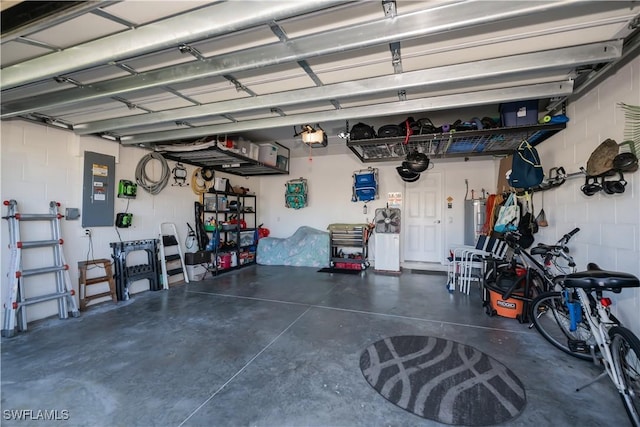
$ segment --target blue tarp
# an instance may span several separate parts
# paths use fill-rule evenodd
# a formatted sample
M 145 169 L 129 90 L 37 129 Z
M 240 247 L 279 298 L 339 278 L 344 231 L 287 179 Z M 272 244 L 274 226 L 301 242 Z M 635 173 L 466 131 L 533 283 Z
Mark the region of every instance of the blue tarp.
M 306 226 L 301 226 L 292 236 L 285 238 L 270 237 L 262 238 L 258 241 L 257 256 L 257 263 L 261 265 L 277 265 L 294 266 L 325 267 L 329 267 L 329 252 L 330 240 L 329 233 Z

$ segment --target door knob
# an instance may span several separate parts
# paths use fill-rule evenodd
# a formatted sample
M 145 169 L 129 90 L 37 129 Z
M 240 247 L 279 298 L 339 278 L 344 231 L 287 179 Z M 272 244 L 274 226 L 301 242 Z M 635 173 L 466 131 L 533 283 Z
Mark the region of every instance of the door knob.
M 436 220 L 435 219 L 434 223 L 438 224 L 442 222 L 440 220 Z

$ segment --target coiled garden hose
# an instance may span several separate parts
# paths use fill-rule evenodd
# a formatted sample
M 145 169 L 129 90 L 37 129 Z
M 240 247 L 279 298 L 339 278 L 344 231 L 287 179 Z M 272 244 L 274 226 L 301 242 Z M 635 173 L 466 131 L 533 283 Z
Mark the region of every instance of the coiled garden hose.
M 165 158 L 160 153 L 152 152 L 143 157 L 138 163 L 135 174 L 137 184 L 146 191 L 154 195 L 160 193 L 166 186 L 169 180 L 171 174 L 170 169 Z M 152 181 L 146 173 L 146 169 L 147 163 L 153 159 L 158 160 L 161 164 L 162 168 L 160 180 Z

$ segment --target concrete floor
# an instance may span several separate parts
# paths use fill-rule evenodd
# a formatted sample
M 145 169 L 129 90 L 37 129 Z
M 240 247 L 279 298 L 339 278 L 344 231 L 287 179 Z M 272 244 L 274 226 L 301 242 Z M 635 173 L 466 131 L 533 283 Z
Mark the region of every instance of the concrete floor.
M 441 424 L 415 416 L 386 401 L 367 383 L 359 369 L 359 355 L 370 343 L 392 335 L 427 335 L 450 339 L 476 347 L 509 367 L 525 385 L 528 402 L 522 414 L 504 426 L 622 426 L 630 424 L 616 390 L 606 379 L 577 394 L 573 389 L 594 377 L 600 371 L 592 364 L 571 358 L 552 347 L 535 332 L 513 320 L 485 315 L 477 289 L 469 296 L 445 291 L 446 276 L 439 274 L 417 274 L 406 271 L 400 276 L 380 275 L 370 270 L 360 275 L 317 273 L 315 268 L 253 266 L 204 281 L 173 287 L 169 291 L 143 292 L 133 295 L 130 301 L 114 304 L 109 302 L 93 306 L 79 318 L 35 322 L 26 333 L 2 341 L 2 426 L 50 425 L 85 426 L 429 426 Z M 9 411 L 18 409 L 47 410 L 69 411 L 67 422 L 9 421 Z

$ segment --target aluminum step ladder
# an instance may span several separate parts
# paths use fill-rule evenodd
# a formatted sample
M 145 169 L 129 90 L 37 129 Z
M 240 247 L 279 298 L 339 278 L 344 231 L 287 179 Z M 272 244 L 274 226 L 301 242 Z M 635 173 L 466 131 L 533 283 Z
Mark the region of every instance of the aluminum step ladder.
M 4 306 L 4 321 L 1 335 L 7 337 L 15 336 L 16 331 L 27 331 L 26 307 L 30 305 L 57 299 L 59 319 L 67 319 L 70 312 L 74 318 L 80 315 L 74 296 L 75 292 L 72 287 L 67 264 L 62 250 L 63 240 L 61 236 L 60 220 L 63 216 L 58 211 L 60 204 L 54 201 L 49 203 L 49 214 L 23 214 L 19 213 L 16 199 L 3 202 L 7 209 L 7 216 L 2 218 L 8 221 L 10 240 L 9 246 L 10 252 L 10 260 L 8 276 L 8 298 Z M 24 278 L 31 276 L 42 275 L 51 273 L 55 274 L 55 292 L 27 298 L 25 291 Z M 23 269 L 22 250 L 45 247 L 52 248 L 53 265 L 39 268 Z M 22 241 L 20 235 L 20 224 L 24 221 L 41 221 L 50 223 L 51 239 L 47 240 L 27 241 Z
M 176 283 L 176 281 L 170 282 L 170 277 L 182 274 L 184 282 L 189 283 L 189 280 L 183 254 L 178 239 L 177 229 L 174 223 L 160 223 L 160 257 L 162 276 L 162 283 L 163 289 L 168 289 L 170 284 Z

